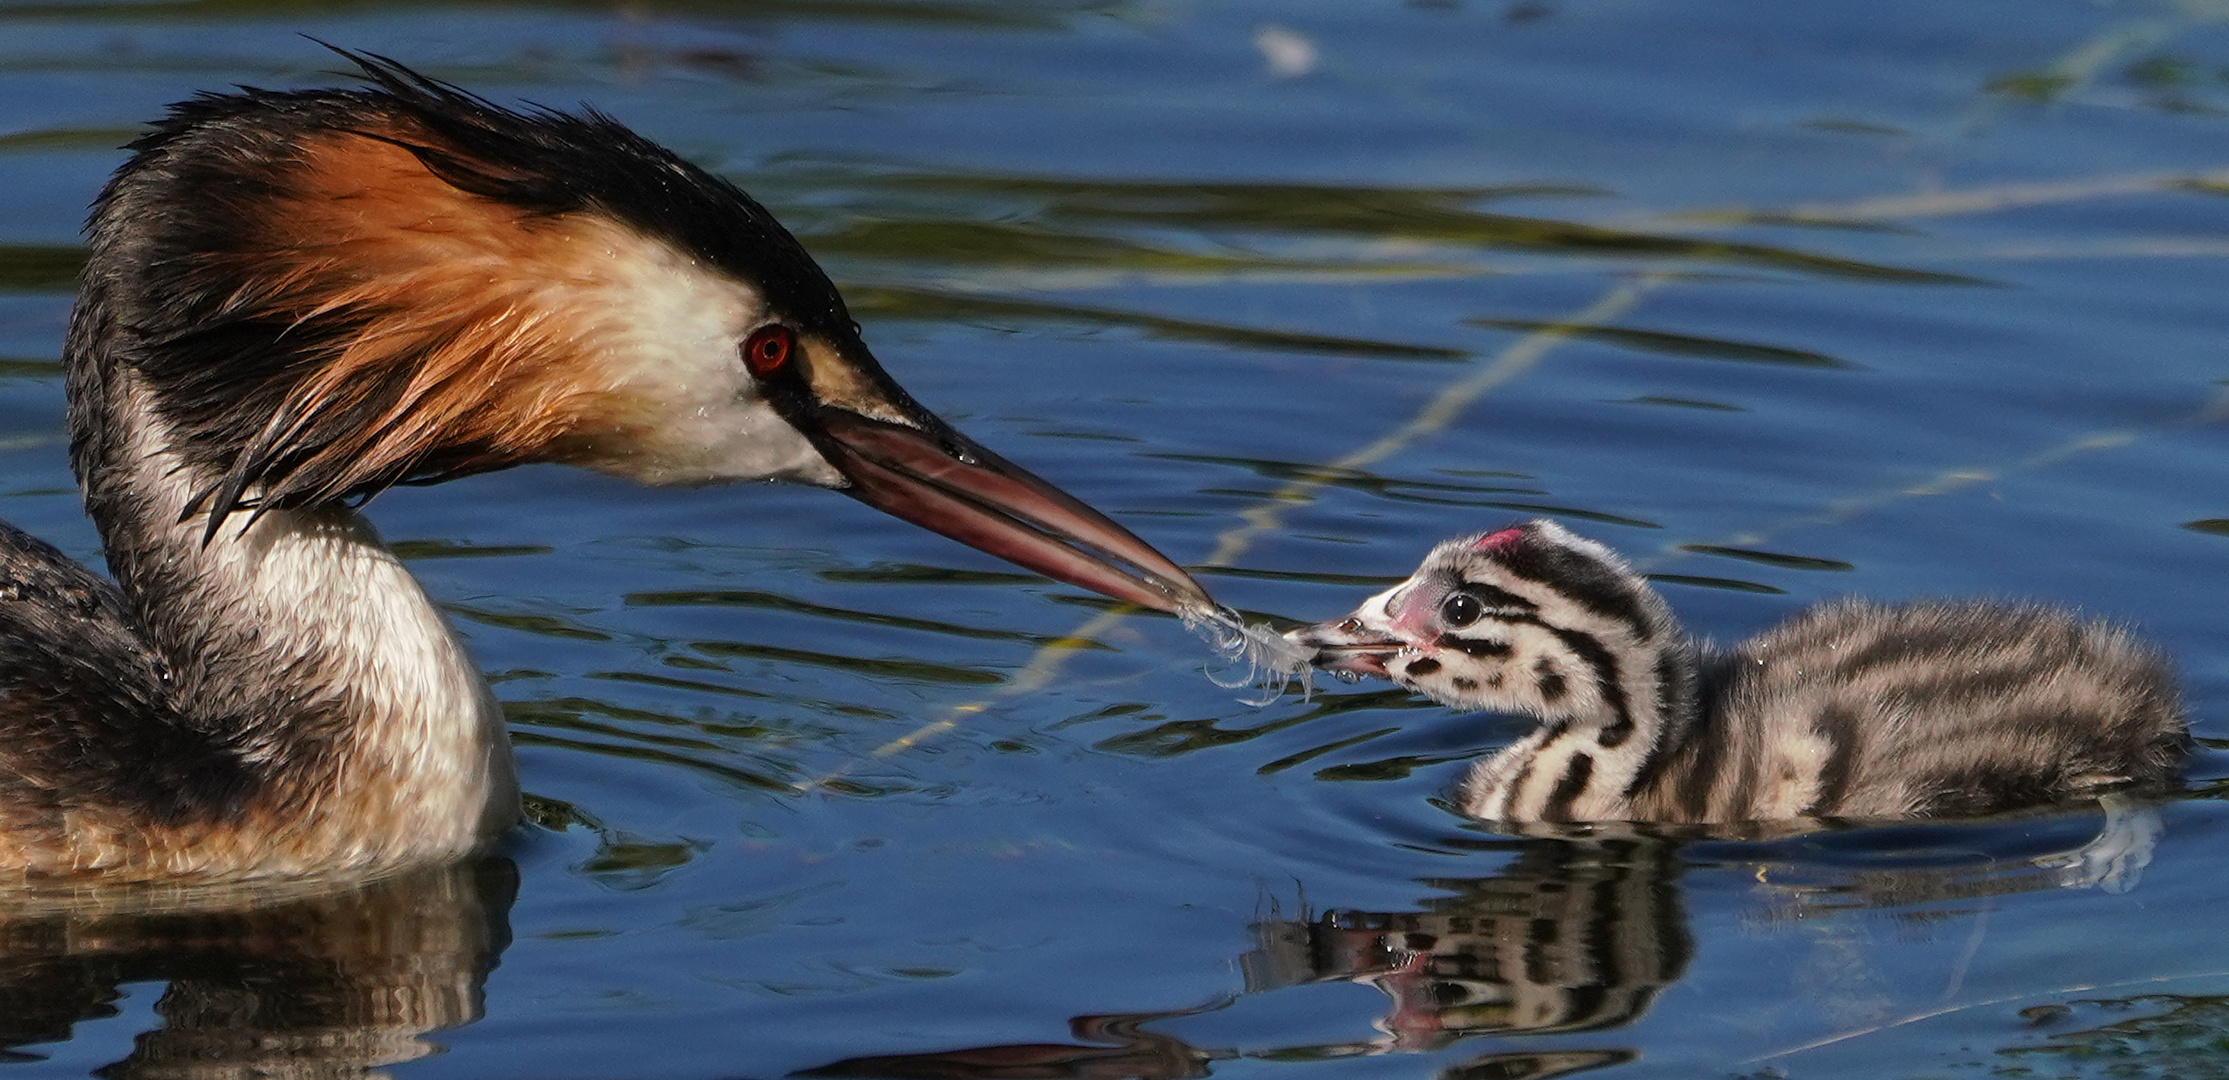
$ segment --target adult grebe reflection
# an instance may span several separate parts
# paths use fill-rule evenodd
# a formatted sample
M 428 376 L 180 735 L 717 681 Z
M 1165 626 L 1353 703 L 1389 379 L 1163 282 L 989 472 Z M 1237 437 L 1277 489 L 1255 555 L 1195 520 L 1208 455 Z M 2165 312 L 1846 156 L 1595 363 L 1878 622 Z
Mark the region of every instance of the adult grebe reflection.
M 509 938 L 507 918 L 518 880 L 509 860 L 491 859 L 421 869 L 357 888 L 251 905 L 245 895 L 229 907 L 203 895 L 205 911 L 92 911 L 84 904 L 0 923 L 0 1050 L 21 1050 L 70 1038 L 72 1026 L 108 1014 L 123 986 L 161 982 L 157 1028 L 136 1036 L 129 1057 L 102 1070 L 109 1077 L 338 1077 L 420 1058 L 437 1050 L 427 1034 L 475 1021 L 482 1013 L 482 982 Z

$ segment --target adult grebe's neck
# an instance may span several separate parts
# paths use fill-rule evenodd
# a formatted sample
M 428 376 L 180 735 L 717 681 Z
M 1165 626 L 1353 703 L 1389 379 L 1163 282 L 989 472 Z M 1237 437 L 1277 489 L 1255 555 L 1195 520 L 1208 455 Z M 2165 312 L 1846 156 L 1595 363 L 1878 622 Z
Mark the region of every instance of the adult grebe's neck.
M 168 859 L 170 873 L 343 873 L 463 854 L 517 820 L 519 802 L 512 762 L 497 703 L 451 627 L 364 518 L 339 504 L 235 513 L 211 534 L 196 501 L 216 480 L 182 451 L 144 384 L 129 370 L 74 372 L 73 448 L 91 515 L 101 532 L 110 565 L 152 648 L 167 666 L 176 722 L 228 747 L 243 764 L 242 785 L 208 821 L 186 828 Z

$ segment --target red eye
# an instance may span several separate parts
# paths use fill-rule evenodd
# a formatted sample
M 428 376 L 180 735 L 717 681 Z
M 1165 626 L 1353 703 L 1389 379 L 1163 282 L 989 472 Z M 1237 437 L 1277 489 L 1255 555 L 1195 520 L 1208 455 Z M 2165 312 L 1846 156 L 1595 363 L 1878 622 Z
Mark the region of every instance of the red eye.
M 748 369 L 758 378 L 769 378 L 780 372 L 787 366 L 796 343 L 795 334 L 790 328 L 779 324 L 770 324 L 753 331 L 742 347 L 742 355 Z

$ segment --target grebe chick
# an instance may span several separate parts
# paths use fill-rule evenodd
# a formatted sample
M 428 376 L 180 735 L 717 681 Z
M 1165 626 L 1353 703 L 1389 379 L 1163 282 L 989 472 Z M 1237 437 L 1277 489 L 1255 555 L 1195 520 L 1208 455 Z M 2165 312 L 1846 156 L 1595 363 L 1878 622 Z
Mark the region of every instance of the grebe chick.
M 965 438 L 920 406 L 879 368 L 832 283 L 789 233 L 744 193 L 599 114 L 508 110 L 379 58 L 348 54 L 372 87 L 204 95 L 176 106 L 141 139 L 93 206 L 89 260 L 64 349 L 73 463 L 116 581 L 108 583 L 20 532 L 0 527 L 0 880 L 98 874 L 103 880 L 358 875 L 467 854 L 516 821 L 520 804 L 499 708 L 452 629 L 355 507 L 392 484 L 434 482 L 530 462 L 560 461 L 663 485 L 782 479 L 830 488 L 1049 576 L 1149 608 L 1190 613 L 1212 604 L 1185 572 L 1110 520 Z
M 1472 769 L 1459 790 L 1462 810 L 1481 819 L 1516 822 L 1621 820 L 1720 824 L 1826 818 L 1876 819 L 1979 814 L 2094 795 L 2113 787 L 2162 788 L 2173 782 L 2188 739 L 2165 661 L 2122 630 L 2043 607 L 1972 602 L 1925 602 L 1888 606 L 1849 601 L 1822 606 L 1722 653 L 1686 638 L 1663 599 L 1610 550 L 1544 519 L 1438 544 L 1410 578 L 1338 620 L 1291 632 L 1328 670 L 1385 677 L 1446 705 L 1533 715 L 1541 726 Z

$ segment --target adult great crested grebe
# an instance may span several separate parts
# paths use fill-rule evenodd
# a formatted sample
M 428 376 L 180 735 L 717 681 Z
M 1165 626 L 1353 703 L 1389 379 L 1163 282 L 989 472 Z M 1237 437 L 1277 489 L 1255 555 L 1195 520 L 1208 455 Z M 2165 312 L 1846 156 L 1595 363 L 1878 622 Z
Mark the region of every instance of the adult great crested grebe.
M 601 115 L 504 109 L 384 59 L 349 54 L 371 87 L 204 95 L 176 106 L 142 138 L 93 206 L 90 255 L 65 346 L 72 460 L 115 577 L 112 585 L 22 532 L 0 525 L 0 878 L 207 879 L 361 874 L 468 853 L 517 820 L 520 799 L 497 703 L 448 624 L 354 506 L 383 489 L 549 460 L 666 485 L 778 478 L 827 487 L 1050 576 L 1149 608 L 1195 614 L 1212 604 L 1185 572 L 1109 519 L 966 439 L 913 401 L 874 361 L 832 283 L 786 230 L 745 194 Z
M 1462 809 L 1476 818 L 1508 822 L 1617 820 L 1711 824 L 1974 815 L 2083 797 L 2122 787 L 2157 790 L 2173 783 L 2189 738 L 2165 661 L 2123 631 L 2048 608 L 1978 602 L 1923 602 L 1894 606 L 1849 602 L 1822 606 L 1722 653 L 1687 639 L 1662 598 L 1607 548 L 1540 520 L 1439 544 L 1406 582 L 1367 600 L 1348 617 L 1291 632 L 1329 670 L 1386 677 L 1444 704 L 1533 715 L 1542 725 L 1470 771 L 1458 795 Z

